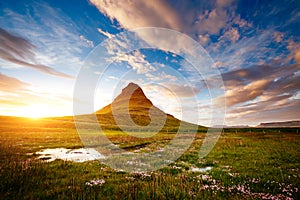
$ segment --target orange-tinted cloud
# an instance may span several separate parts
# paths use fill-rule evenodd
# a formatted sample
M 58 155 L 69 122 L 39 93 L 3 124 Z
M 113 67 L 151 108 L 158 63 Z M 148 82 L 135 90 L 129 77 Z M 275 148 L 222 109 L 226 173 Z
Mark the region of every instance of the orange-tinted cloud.
M 72 104 L 72 99 L 65 95 L 61 95 L 49 92 L 34 91 L 31 85 L 27 83 L 6 75 L 0 73 L 0 89 L 1 93 L 0 106 L 0 111 L 1 115 L 27 116 L 38 116 L 42 117 L 49 116 L 59 116 L 64 115 L 67 113 L 71 113 Z
M 296 42 L 292 39 L 291 38 L 288 42 L 287 48 L 289 49 L 290 53 L 290 55 L 288 59 L 294 59 L 299 65 L 300 63 L 300 42 Z
M 176 30 L 180 30 L 181 24 L 180 19 L 176 12 L 164 1 L 160 0 L 142 1 L 134 1 L 126 0 L 120 1 L 98 0 L 90 0 L 90 2 L 96 6 L 100 11 L 108 16 L 112 20 L 116 19 L 120 24 L 122 26 L 127 29 L 131 29 L 143 27 L 155 26 L 175 29 Z
M 0 74 L 0 90 L 3 92 L 14 92 L 27 90 L 27 87 L 31 85 L 30 84 L 23 82 L 15 78 L 11 77 L 8 76 L 1 73 Z
M 299 95 L 300 81 L 298 72 L 300 65 L 298 64 L 292 64 L 294 65 L 283 66 L 258 65 L 243 69 L 232 71 L 222 74 L 223 79 L 226 87 L 227 118 L 226 122 L 230 123 L 240 121 L 241 124 L 245 124 L 249 121 L 259 123 L 264 120 L 290 120 L 299 118 L 299 104 L 300 106 Z M 286 115 L 290 112 L 290 116 Z
M 298 64 L 300 64 L 300 50 L 298 50 L 295 54 L 295 59 Z
M 197 32 L 201 35 L 218 33 L 222 28 L 226 27 L 232 16 L 231 17 L 230 11 L 226 10 L 235 1 L 229 0 L 219 0 L 215 3 L 199 2 L 197 4 L 194 2 L 186 1 L 178 3 L 171 2 L 167 0 L 142 0 L 136 1 L 126 0 L 120 1 L 98 0 L 90 0 L 90 2 L 96 6 L 101 13 L 103 13 L 111 19 L 118 21 L 121 26 L 126 29 L 132 29 L 146 27 L 159 27 L 168 28 L 187 33 L 196 38 L 193 33 Z M 206 5 L 210 5 L 214 9 L 208 9 Z
M 269 81 L 265 80 L 258 80 L 243 86 L 236 86 L 235 88 L 226 91 L 226 102 L 227 106 L 231 106 L 237 104 L 246 102 L 252 100 L 261 95 L 262 95 L 266 87 L 269 83 Z

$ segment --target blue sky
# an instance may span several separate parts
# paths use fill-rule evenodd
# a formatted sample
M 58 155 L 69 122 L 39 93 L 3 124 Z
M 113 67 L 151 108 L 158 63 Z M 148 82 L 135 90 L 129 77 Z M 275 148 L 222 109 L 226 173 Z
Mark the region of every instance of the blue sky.
M 157 0 L 132 2 L 128 0 L 111 2 L 104 0 L 81 0 L 73 2 L 60 0 L 46 1 L 18 1 L 0 1 L 0 59 L 1 115 L 33 116 L 44 116 L 71 115 L 73 111 L 73 92 L 76 79 L 81 67 L 85 65 L 91 51 L 104 41 L 121 32 L 146 27 L 161 27 L 181 32 L 196 41 L 207 51 L 214 63 L 214 70 L 218 70 L 223 79 L 226 99 L 226 115 L 225 124 L 232 125 L 242 124 L 255 125 L 263 122 L 293 120 L 299 119 L 299 100 L 300 28 L 300 4 L 298 0 L 274 1 L 237 1 L 227 0 L 205 1 L 161 1 Z M 157 49 L 141 49 L 119 57 L 119 61 L 114 62 L 105 76 L 107 80 L 95 92 L 95 110 L 108 104 L 131 80 L 141 85 L 147 95 L 157 106 L 179 118 L 206 125 L 213 124 L 213 120 L 210 115 L 214 98 L 203 81 L 203 77 L 190 70 L 189 64 L 175 52 L 169 52 Z M 149 41 L 172 43 L 171 37 L 159 38 L 160 41 L 148 36 L 140 38 L 149 43 Z M 188 85 L 180 77 L 188 78 L 189 86 L 195 94 L 189 93 Z M 189 112 L 188 117 L 182 117 L 180 108 Z M 201 117 L 192 117 L 196 109 Z M 123 76 L 128 70 L 133 72 L 130 76 Z M 118 87 L 110 87 L 118 83 Z

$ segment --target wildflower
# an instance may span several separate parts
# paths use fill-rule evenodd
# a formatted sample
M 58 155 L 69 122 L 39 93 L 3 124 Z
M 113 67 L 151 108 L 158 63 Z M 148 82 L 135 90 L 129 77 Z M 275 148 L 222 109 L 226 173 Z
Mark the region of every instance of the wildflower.
M 130 181 L 134 181 L 136 179 L 133 177 L 128 177 L 126 176 L 125 178 Z
M 202 180 L 206 180 L 204 181 L 209 180 L 210 180 L 210 176 L 206 175 L 202 175 Z
M 98 186 L 96 185 L 102 186 L 105 182 L 105 180 L 101 179 L 94 179 L 90 181 L 85 183 L 85 185 L 90 186 Z

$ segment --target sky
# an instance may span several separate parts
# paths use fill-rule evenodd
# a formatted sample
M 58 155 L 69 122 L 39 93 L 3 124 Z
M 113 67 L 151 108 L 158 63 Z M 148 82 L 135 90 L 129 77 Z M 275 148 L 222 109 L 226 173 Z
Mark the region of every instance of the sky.
M 190 1 L 169 0 L 135 1 L 81 0 L 75 1 L 59 0 L 44 1 L 40 0 L 19 0 L 15 1 L 0 1 L 0 115 L 37 117 L 73 115 L 73 110 L 74 96 L 80 74 L 84 68 L 92 68 L 92 78 L 85 80 L 86 88 L 96 78 L 101 78 L 93 92 L 93 109 L 97 110 L 111 102 L 130 81 L 140 85 L 150 99 L 156 106 L 180 119 L 204 125 L 214 125 L 218 124 L 214 118 L 214 110 L 222 110 L 218 102 L 226 104 L 225 125 L 256 125 L 263 122 L 300 120 L 300 71 L 300 2 L 296 0 L 276 0 L 272 1 L 246 0 L 228 0 Z M 194 66 L 187 58 L 189 54 L 193 55 L 195 47 L 191 45 L 193 40 L 200 46 L 202 57 L 197 57 L 194 62 L 201 62 L 201 66 Z M 133 39 L 124 37 L 123 32 L 138 34 L 138 43 L 152 48 L 142 48 L 129 51 Z M 174 34 L 162 34 L 157 37 L 144 27 L 157 27 L 160 31 L 168 30 Z M 105 57 L 106 68 L 100 66 L 98 57 Z M 215 85 L 211 84 L 222 79 L 222 83 Z M 221 102 L 223 94 L 227 102 Z M 107 54 L 100 54 L 103 48 Z

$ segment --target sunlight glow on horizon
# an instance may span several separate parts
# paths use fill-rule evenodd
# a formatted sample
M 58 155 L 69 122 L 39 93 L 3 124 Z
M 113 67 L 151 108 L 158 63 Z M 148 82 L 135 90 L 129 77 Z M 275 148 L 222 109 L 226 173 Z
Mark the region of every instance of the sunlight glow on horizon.
M 61 116 L 72 115 L 72 114 L 66 111 L 57 109 L 50 105 L 46 104 L 34 104 L 23 107 L 21 107 L 14 112 L 12 112 L 12 115 L 15 116 L 24 117 L 33 119 L 37 119 L 49 117 L 59 117 Z

